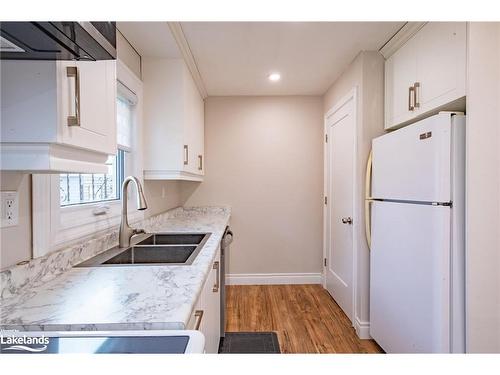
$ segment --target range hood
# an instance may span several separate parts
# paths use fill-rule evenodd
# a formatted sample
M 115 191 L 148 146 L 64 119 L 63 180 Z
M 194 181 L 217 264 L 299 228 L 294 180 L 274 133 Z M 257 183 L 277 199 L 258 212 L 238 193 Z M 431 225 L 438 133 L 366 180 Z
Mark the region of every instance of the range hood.
M 1 22 L 0 27 L 0 59 L 29 60 L 109 60 L 116 59 L 116 22 Z

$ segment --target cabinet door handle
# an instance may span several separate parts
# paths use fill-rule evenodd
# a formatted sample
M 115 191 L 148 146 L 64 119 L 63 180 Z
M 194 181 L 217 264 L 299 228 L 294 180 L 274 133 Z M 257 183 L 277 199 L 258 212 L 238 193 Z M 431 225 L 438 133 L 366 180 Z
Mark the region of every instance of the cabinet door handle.
M 413 111 L 415 108 L 412 104 L 412 94 L 415 90 L 416 89 L 412 86 L 409 87 L 408 100 L 408 109 L 409 111 Z
M 220 275 L 220 265 L 219 261 L 215 261 L 212 268 L 216 270 L 216 283 L 214 284 L 213 291 L 214 293 L 219 291 L 220 283 L 220 279 L 219 281 Z
M 66 67 L 66 74 L 68 78 L 75 78 L 75 91 L 74 95 L 75 109 L 75 116 L 67 116 L 67 126 L 80 126 L 80 84 L 78 66 Z
M 200 170 L 200 172 L 203 168 L 203 157 L 202 155 L 198 155 L 199 163 L 198 170 Z
M 194 315 L 197 319 L 194 329 L 195 330 L 199 330 L 199 329 L 201 325 L 202 320 L 204 313 L 204 311 L 202 310 L 196 310 Z
M 414 106 L 414 108 L 418 108 L 420 107 L 420 103 L 418 101 L 417 96 L 418 98 L 417 91 L 420 87 L 420 83 L 419 82 L 415 82 L 413 88 Z
M 184 165 L 188 165 L 189 161 L 189 156 L 188 145 L 184 145 Z

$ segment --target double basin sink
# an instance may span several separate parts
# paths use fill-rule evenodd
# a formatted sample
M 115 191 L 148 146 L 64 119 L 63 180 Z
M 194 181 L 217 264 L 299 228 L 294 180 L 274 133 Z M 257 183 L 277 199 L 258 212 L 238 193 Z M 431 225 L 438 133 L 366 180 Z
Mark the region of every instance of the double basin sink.
M 127 248 L 116 247 L 106 251 L 84 262 L 77 265 L 76 267 L 113 266 L 126 265 L 159 265 L 163 264 L 174 265 L 188 265 L 192 263 L 203 247 L 210 236 L 210 233 L 157 233 L 137 236 L 134 240 L 134 244 Z

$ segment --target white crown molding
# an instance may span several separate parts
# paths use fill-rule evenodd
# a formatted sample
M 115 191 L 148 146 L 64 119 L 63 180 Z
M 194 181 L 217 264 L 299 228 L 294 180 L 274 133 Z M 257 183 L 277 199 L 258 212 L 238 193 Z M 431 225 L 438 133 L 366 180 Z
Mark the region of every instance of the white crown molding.
M 226 285 L 269 285 L 292 284 L 322 284 L 322 273 L 269 273 L 267 274 L 230 274 L 226 275 Z
M 412 37 L 428 22 L 408 22 L 400 28 L 395 35 L 380 48 L 379 52 L 387 59 L 392 55 Z
M 188 42 L 185 36 L 181 26 L 180 22 L 168 22 L 169 27 L 176 42 L 179 48 L 185 62 L 200 93 L 200 94 L 204 100 L 208 95 L 202 78 L 193 55 Z

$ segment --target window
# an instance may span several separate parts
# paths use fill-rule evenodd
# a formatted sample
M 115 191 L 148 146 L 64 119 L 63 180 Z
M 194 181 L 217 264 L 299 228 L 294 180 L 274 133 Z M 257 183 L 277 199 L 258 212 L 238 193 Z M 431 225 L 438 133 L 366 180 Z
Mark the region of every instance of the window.
M 116 200 L 120 199 L 120 188 L 124 178 L 125 164 L 124 150 L 119 149 L 116 156 L 110 156 L 107 163 L 109 172 L 106 174 L 61 174 L 59 178 L 60 184 L 60 205 L 65 206 L 106 201 Z
M 119 83 L 119 93 L 117 99 L 117 141 L 118 147 L 117 154 L 108 158 L 108 174 L 60 174 L 59 178 L 60 192 L 60 207 L 116 200 L 120 200 L 120 188 L 123 181 L 126 169 L 125 162 L 127 153 L 131 152 L 132 138 L 133 107 L 134 101 L 131 97 L 131 93 L 127 92 L 128 89 Z

